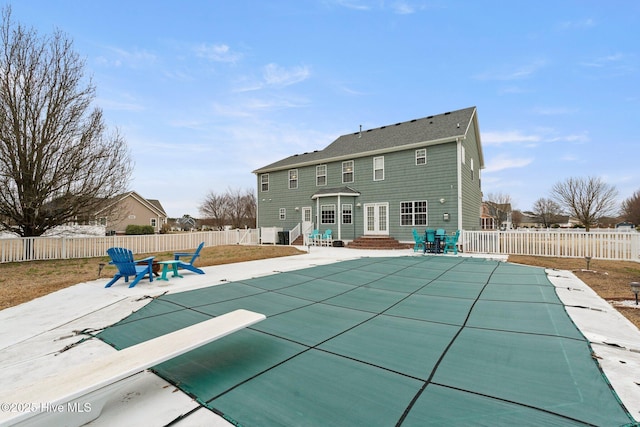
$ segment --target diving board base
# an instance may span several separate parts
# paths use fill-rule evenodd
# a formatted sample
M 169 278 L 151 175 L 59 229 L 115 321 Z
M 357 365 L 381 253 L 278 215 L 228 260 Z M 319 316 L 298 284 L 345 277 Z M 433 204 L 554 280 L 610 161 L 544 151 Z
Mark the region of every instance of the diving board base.
M 0 425 L 7 426 L 17 425 L 24 426 L 81 426 L 98 417 L 108 399 L 117 391 L 139 378 L 138 374 L 149 368 L 259 322 L 267 318 L 262 314 L 240 309 L 196 324 L 104 356 L 72 368 L 57 375 L 44 378 L 37 383 L 10 393 L 0 395 L 0 401 L 13 411 L 0 411 Z

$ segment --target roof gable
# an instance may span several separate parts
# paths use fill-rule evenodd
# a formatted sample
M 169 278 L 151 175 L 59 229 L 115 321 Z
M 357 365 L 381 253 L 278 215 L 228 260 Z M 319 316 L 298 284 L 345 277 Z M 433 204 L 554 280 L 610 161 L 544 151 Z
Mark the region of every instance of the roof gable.
M 341 136 L 323 150 L 294 155 L 253 171 L 256 173 L 260 173 L 293 167 L 364 156 L 379 153 L 407 149 L 414 145 L 424 144 L 423 145 L 443 143 L 452 141 L 458 138 L 464 138 L 471 127 L 472 122 L 476 119 L 474 106 L 468 108 L 413 120 L 361 131 Z

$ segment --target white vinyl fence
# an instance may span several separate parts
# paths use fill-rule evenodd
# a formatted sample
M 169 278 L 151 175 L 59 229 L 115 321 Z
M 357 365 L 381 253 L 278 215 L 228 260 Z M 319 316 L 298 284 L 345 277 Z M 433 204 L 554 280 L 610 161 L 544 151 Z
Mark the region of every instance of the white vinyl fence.
M 87 237 L 45 237 L 23 238 L 6 238 L 0 239 L 0 263 L 35 260 L 46 260 L 99 257 L 106 256 L 107 249 L 111 247 L 124 247 L 130 249 L 135 254 L 141 254 L 157 252 L 193 250 L 202 242 L 207 246 L 246 244 L 259 244 L 259 232 L 255 229 L 240 229 L 238 230 L 199 232 L 174 234 L 135 235 Z
M 503 254 L 580 258 L 589 257 L 597 259 L 640 261 L 640 233 L 635 231 L 593 230 L 587 232 L 579 229 L 561 230 L 540 230 L 531 229 L 527 230 L 491 231 L 463 231 L 461 235 L 462 247 L 465 252 L 474 253 Z

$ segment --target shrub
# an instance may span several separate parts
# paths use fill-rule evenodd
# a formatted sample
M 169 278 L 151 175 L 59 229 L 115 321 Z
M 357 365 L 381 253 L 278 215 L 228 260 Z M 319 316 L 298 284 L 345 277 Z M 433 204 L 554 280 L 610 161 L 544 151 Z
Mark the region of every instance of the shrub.
M 125 232 L 126 235 L 135 235 L 154 234 L 154 228 L 150 225 L 139 225 L 129 224 L 131 225 L 127 225 Z

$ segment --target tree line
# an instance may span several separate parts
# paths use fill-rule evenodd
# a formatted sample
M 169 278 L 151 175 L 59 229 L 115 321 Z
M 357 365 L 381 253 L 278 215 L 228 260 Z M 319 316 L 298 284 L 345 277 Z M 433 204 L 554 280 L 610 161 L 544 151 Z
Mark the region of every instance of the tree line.
M 623 221 L 636 225 L 640 225 L 640 189 L 620 204 L 617 201 L 618 192 L 615 186 L 605 183 L 600 177 L 573 177 L 558 182 L 552 187 L 549 197 L 543 197 L 536 200 L 533 205 L 532 210 L 524 213 L 535 218 L 542 227 L 548 228 L 558 223 L 562 217 L 568 216 L 576 221 L 588 231 L 592 228 L 598 226 L 605 220 L 613 218 L 618 221 Z M 517 228 L 523 217 L 523 212 L 511 208 L 511 196 L 501 193 L 493 193 L 486 196 L 490 206 L 489 213 L 498 224 L 503 224 L 510 215 L 512 222 Z

